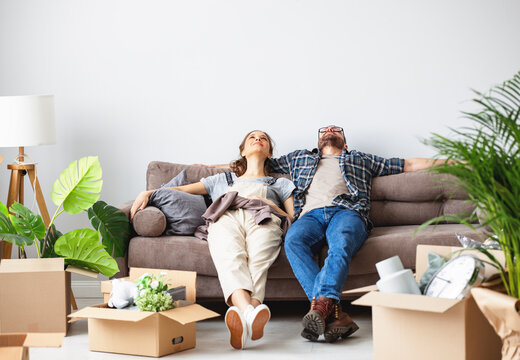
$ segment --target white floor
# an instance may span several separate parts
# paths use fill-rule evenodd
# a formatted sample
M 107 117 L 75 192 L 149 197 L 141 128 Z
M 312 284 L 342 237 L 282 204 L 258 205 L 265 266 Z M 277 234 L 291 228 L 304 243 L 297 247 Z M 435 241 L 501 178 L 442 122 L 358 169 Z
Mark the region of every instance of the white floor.
M 272 311 L 272 318 L 266 328 L 264 338 L 258 341 L 251 342 L 247 349 L 240 351 L 234 350 L 229 344 L 228 332 L 223 321 L 223 317 L 203 321 L 197 324 L 197 344 L 196 348 L 169 355 L 162 358 L 191 359 L 257 359 L 269 357 L 273 359 L 334 359 L 330 356 L 337 355 L 344 359 L 359 360 L 373 359 L 371 314 L 369 308 L 353 307 L 345 308 L 359 325 L 360 329 L 351 338 L 331 344 L 323 342 L 309 342 L 300 336 L 301 326 L 301 318 L 307 310 L 307 304 L 282 302 L 280 303 L 268 303 Z M 88 351 L 88 337 L 87 320 L 81 320 L 71 325 L 68 335 L 65 339 L 61 348 L 30 348 L 30 354 L 31 360 L 66 360 L 70 359 L 79 360 L 87 359 L 91 360 L 150 359 L 145 357 L 95 352 Z M 226 309 L 220 304 L 202 304 L 224 315 Z M 78 299 L 78 307 L 101 302 L 96 299 L 84 300 Z

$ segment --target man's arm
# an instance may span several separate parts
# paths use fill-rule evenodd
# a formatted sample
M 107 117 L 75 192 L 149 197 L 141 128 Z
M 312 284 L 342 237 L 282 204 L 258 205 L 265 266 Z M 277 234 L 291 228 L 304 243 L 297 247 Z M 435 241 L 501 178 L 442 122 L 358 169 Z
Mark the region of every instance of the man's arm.
M 446 159 L 439 159 L 419 158 L 412 158 L 408 159 L 405 159 L 404 170 L 404 172 L 410 172 L 422 170 L 430 168 L 434 166 L 436 166 L 441 165 L 446 163 Z

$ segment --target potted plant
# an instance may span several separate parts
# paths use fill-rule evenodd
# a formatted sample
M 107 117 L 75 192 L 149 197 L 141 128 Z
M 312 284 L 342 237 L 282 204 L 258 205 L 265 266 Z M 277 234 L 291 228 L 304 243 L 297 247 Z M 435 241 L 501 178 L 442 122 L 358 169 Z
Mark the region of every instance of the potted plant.
M 102 185 L 102 170 L 97 156 L 88 156 L 72 162 L 60 175 L 53 185 L 53 191 L 51 197 L 57 209 L 47 228 L 40 215 L 34 213 L 23 205 L 16 202 L 8 209 L 4 204 L 0 202 L 0 239 L 13 243 L 20 247 L 25 257 L 25 246 L 35 245 L 38 258 L 61 257 L 65 258 L 65 264 L 89 269 L 110 277 L 116 274 L 119 270 L 114 257 L 121 257 L 125 255 L 127 245 L 130 234 L 130 225 L 127 217 L 116 208 L 98 200 Z M 70 214 L 76 214 L 86 211 L 94 229 L 78 229 L 63 234 L 57 230 L 54 224 L 55 219 L 64 211 Z M 98 238 L 101 234 L 101 244 Z
M 481 109 L 476 112 L 464 112 L 464 117 L 471 121 L 471 125 L 458 130 L 452 129 L 454 135 L 449 137 L 434 134 L 426 143 L 438 150 L 438 158 L 448 158 L 442 165 L 432 168 L 432 171 L 455 176 L 462 189 L 468 193 L 470 200 L 476 207 L 475 213 L 456 216 L 460 222 L 471 226 L 477 217 L 487 235 L 498 241 L 505 257 L 505 268 L 486 250 L 482 249 L 499 270 L 502 281 L 510 301 L 506 302 L 508 309 L 496 309 L 501 300 L 483 299 L 482 296 L 506 296 L 495 292 L 477 290 L 474 295 L 477 302 L 503 341 L 503 359 L 512 359 L 520 354 L 518 339 L 520 339 L 520 317 L 516 308 L 520 294 L 520 71 L 512 79 L 494 87 L 487 93 L 474 92 L 478 96 L 472 101 Z M 507 314 L 508 320 L 494 321 L 500 313 Z M 513 325 L 512 331 L 503 331 L 503 325 Z M 480 306 L 484 302 L 492 306 Z M 511 341 L 516 336 L 516 343 Z

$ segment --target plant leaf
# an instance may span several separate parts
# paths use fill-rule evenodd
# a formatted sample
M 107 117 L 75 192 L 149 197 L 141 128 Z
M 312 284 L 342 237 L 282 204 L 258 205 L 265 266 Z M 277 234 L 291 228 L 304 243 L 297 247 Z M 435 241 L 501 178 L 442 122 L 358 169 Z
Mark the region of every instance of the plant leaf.
M 32 239 L 38 238 L 43 238 L 45 235 L 45 231 L 46 227 L 40 215 L 37 215 L 31 212 L 28 208 L 21 204 L 16 201 L 10 208 L 11 214 L 9 214 L 9 218 L 15 230 L 20 234 Z
M 54 247 L 55 253 L 64 258 L 66 263 L 72 265 L 89 269 L 110 277 L 117 273 L 119 269 L 115 260 L 107 253 L 102 244 L 99 243 L 99 232 L 91 229 L 78 229 L 69 232 L 60 237 L 56 242 Z
M 8 214 L 7 216 L 0 212 L 0 233 L 5 233 L 16 234 L 16 231 L 11 222 Z
M 7 218 L 9 215 L 9 213 L 7 208 L 5 204 L 1 202 L 0 203 L 0 213 L 6 216 Z
M 31 245 L 35 242 L 33 238 L 29 238 L 23 235 L 18 234 L 6 233 L 0 233 L 0 239 L 8 242 L 13 243 L 20 247 L 23 247 Z
M 50 229 L 47 229 L 46 233 L 47 241 L 44 250 L 43 247 L 44 239 L 39 239 L 42 258 L 52 258 L 59 257 L 59 255 L 55 253 L 54 248 L 55 243 L 63 234 L 57 230 L 54 224 L 52 224 Z
M 116 208 L 107 204 L 103 201 L 97 201 L 92 207 L 88 209 L 88 216 L 94 229 L 98 230 L 102 237 L 102 243 L 113 257 L 122 257 L 125 255 L 131 232 L 131 227 L 127 216 Z
M 58 208 L 62 205 L 65 211 L 71 214 L 77 214 L 85 211 L 97 201 L 102 187 L 102 170 L 97 156 L 82 157 L 79 161 L 74 161 L 70 163 L 67 169 L 63 170 L 58 179 L 54 182 L 51 195 L 52 200 Z

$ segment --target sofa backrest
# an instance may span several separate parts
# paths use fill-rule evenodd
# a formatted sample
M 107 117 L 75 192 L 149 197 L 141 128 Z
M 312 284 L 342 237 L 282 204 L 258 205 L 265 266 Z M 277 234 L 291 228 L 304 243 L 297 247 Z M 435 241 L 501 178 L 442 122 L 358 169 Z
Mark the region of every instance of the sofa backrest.
M 426 221 L 441 215 L 448 215 L 472 212 L 476 208 L 468 199 L 468 195 L 456 185 L 456 180 L 453 176 L 436 174 L 426 171 L 418 171 L 374 178 L 372 185 L 370 218 L 376 226 L 411 225 L 419 225 Z
M 467 194 L 456 187 L 454 178 L 443 175 L 438 175 L 424 171 L 405 173 L 374 178 L 372 185 L 370 217 L 375 226 L 418 225 L 428 220 L 441 215 L 454 214 L 473 211 L 474 207 L 468 200 Z M 169 181 L 183 170 L 186 170 L 187 179 L 191 182 L 198 182 L 202 178 L 222 172 L 229 171 L 229 169 L 219 168 L 212 168 L 156 161 L 152 161 L 148 166 L 146 178 L 147 190 L 156 189 Z

